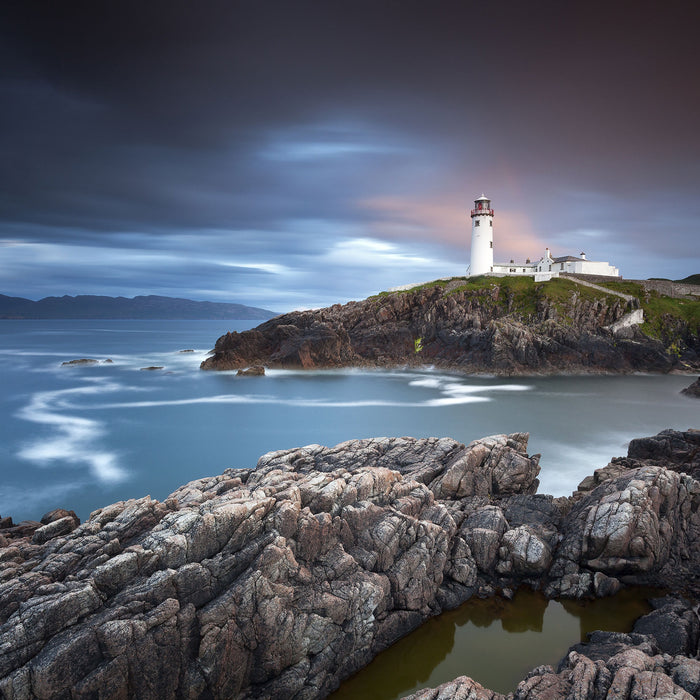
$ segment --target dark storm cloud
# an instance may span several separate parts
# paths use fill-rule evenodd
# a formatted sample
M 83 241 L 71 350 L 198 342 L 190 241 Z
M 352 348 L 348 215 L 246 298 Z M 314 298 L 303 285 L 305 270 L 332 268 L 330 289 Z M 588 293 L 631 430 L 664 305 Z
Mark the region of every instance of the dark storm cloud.
M 28 294 L 99 291 L 101 282 L 113 293 L 155 292 L 215 298 L 257 295 L 275 308 L 361 296 L 383 287 L 463 270 L 468 259 L 469 200 L 486 190 L 497 209 L 497 256 L 538 255 L 545 243 L 566 254 L 588 247 L 589 257 L 610 259 L 628 276 L 684 276 L 699 268 L 697 241 L 699 164 L 696 11 L 691 4 L 518 2 L 235 2 L 5 3 L 1 18 L 0 136 L 0 237 L 13 243 L 0 248 L 3 292 Z

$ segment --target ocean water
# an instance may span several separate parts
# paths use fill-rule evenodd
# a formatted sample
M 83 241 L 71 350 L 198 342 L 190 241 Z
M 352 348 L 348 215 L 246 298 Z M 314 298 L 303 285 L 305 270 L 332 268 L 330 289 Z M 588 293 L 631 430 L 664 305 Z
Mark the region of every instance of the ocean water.
M 541 453 L 540 492 L 567 496 L 587 474 L 625 452 L 628 440 L 667 428 L 700 427 L 700 402 L 678 393 L 692 381 L 688 376 L 578 376 L 501 378 L 467 376 L 436 370 L 387 370 L 269 371 L 265 377 L 237 377 L 234 372 L 201 372 L 198 366 L 221 333 L 251 327 L 255 322 L 187 321 L 2 321 L 0 327 L 0 515 L 36 519 L 55 506 L 74 509 L 83 520 L 95 509 L 118 500 L 147 495 L 162 499 L 188 480 L 218 473 L 228 467 L 253 467 L 264 452 L 314 443 L 332 445 L 348 439 L 381 436 L 450 436 L 465 443 L 490 434 L 521 431 L 530 433 L 529 453 Z M 62 362 L 80 358 L 100 359 L 92 366 L 62 366 Z M 163 366 L 162 370 L 142 371 L 147 366 Z

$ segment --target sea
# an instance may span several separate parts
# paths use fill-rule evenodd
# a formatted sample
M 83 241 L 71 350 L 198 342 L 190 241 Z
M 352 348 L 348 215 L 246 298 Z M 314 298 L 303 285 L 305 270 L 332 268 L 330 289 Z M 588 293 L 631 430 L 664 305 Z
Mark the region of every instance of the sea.
M 529 454 L 541 453 L 540 494 L 569 495 L 584 477 L 626 451 L 629 440 L 668 428 L 700 427 L 700 401 L 679 393 L 693 378 L 681 375 L 581 376 L 520 377 L 470 376 L 428 367 L 417 369 L 268 370 L 264 377 L 242 377 L 233 372 L 204 372 L 198 368 L 221 334 L 254 326 L 252 321 L 59 321 L 1 320 L 0 329 L 0 516 L 35 520 L 56 507 L 72 509 L 84 520 L 96 509 L 116 501 L 149 495 L 161 500 L 184 483 L 234 467 L 254 467 L 262 453 L 310 444 L 334 445 L 349 439 L 385 436 L 448 436 L 465 443 L 496 433 L 529 432 Z M 627 591 L 612 599 L 587 604 L 547 600 L 532 591 L 520 590 L 514 600 L 471 601 L 432 620 L 383 653 L 338 690 L 334 699 L 390 700 L 465 674 L 502 693 L 512 690 L 529 668 L 545 663 L 556 665 L 568 648 L 593 628 L 629 630 L 634 619 L 648 610 L 646 591 Z M 91 364 L 63 364 L 78 359 L 97 360 Z
M 529 454 L 541 453 L 540 492 L 568 496 L 586 475 L 626 452 L 629 440 L 668 428 L 700 427 L 700 402 L 679 392 L 693 380 L 685 375 L 580 376 L 520 377 L 470 376 L 431 368 L 411 369 L 268 370 L 264 377 L 242 377 L 233 372 L 201 371 L 199 366 L 219 336 L 230 330 L 246 330 L 257 321 L 1 320 L 0 333 L 0 516 L 11 515 L 15 521 L 38 518 L 56 506 L 74 510 L 83 520 L 96 509 L 113 502 L 148 495 L 161 500 L 187 481 L 219 473 L 229 467 L 252 467 L 265 452 L 312 444 L 333 445 L 349 439 L 384 436 L 448 436 L 465 443 L 496 433 L 529 432 Z M 89 365 L 63 363 L 85 358 L 99 361 Z

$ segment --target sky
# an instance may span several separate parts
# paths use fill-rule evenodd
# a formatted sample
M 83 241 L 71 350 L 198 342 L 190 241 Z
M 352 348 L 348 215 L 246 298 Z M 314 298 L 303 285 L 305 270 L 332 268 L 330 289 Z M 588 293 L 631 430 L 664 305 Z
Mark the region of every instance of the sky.
M 3 0 L 0 17 L 0 293 L 34 299 L 60 294 L 161 295 L 247 304 L 282 311 L 360 299 L 393 286 L 464 274 L 469 263 L 472 203 L 483 191 L 493 200 L 495 262 L 541 257 L 547 245 L 555 256 L 586 252 L 588 259 L 610 261 L 628 279 L 656 276 L 677 279 L 700 272 L 700 42 L 696 41 L 700 5 L 688 2 L 619 2 L 388 0 L 71 1 Z

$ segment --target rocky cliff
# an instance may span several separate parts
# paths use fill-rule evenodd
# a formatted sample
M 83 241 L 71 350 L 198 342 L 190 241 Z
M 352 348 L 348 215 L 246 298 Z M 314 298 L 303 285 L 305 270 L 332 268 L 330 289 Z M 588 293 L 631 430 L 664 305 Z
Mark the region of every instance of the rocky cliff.
M 50 513 L 42 524 L 13 526 L 9 519 L 0 520 L 0 692 L 2 698 L 321 698 L 380 651 L 428 618 L 475 595 L 488 596 L 526 584 L 555 597 L 607 596 L 626 584 L 661 584 L 692 596 L 700 595 L 700 483 L 681 468 L 695 448 L 698 432 L 681 433 L 666 432 L 635 448 L 643 461 L 618 466 L 612 477 L 585 484 L 572 499 L 536 495 L 539 455 L 527 455 L 527 434 L 492 436 L 466 446 L 451 439 L 383 438 L 351 441 L 331 448 L 315 445 L 263 455 L 255 469 L 232 470 L 184 485 L 162 503 L 147 497 L 114 504 L 93 513 L 83 525 L 67 510 Z M 579 698 L 598 698 L 615 689 L 615 698 L 686 696 L 698 687 L 698 625 L 691 606 L 675 601 L 660 624 L 646 626 L 637 636 L 606 638 L 598 651 L 576 649 L 559 670 L 538 669 L 519 685 L 515 698 L 565 697 L 564 688 L 581 679 Z M 658 628 L 686 634 L 671 654 L 668 639 L 657 639 Z M 449 693 L 424 697 L 467 697 Z
M 213 355 L 202 362 L 202 369 L 235 369 L 252 365 L 301 368 L 355 366 L 386 366 L 425 364 L 471 372 L 518 374 L 570 372 L 613 372 L 689 370 L 700 367 L 700 339 L 697 326 L 680 316 L 658 312 L 652 336 L 644 333 L 638 325 L 624 323 L 642 302 L 633 297 L 626 299 L 562 279 L 536 285 L 531 279 L 503 278 L 483 278 L 479 280 L 457 279 L 437 282 L 407 291 L 383 294 L 363 301 L 316 310 L 285 314 L 242 333 L 228 333 L 217 340 Z M 675 302 L 700 307 L 699 301 Z

